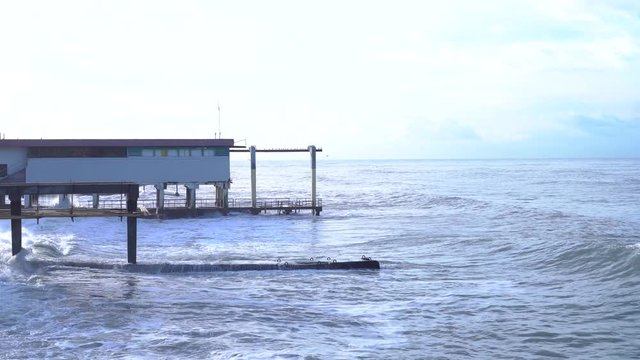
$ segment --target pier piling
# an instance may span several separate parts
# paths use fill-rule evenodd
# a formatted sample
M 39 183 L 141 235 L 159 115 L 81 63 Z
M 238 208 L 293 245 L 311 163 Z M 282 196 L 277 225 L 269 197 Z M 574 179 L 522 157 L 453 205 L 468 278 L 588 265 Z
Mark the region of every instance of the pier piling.
M 312 207 L 314 207 L 313 214 L 315 215 L 319 215 L 319 212 L 315 209 L 316 205 L 316 148 L 313 144 L 308 147 L 310 153 L 311 161 L 311 179 L 312 183 L 311 185 Z
M 127 219 L 127 253 L 128 263 L 135 264 L 137 261 L 137 218 L 133 216 L 129 216 Z
M 24 207 L 27 208 L 32 208 L 32 196 L 27 194 L 25 194 L 24 196 L 23 194 L 24 200 Z
M 195 209 L 196 205 L 196 191 L 199 187 L 200 186 L 196 183 L 189 183 L 184 185 L 186 189 L 186 208 L 193 209 Z
M 137 246 L 137 217 L 131 215 L 136 211 L 137 207 L 137 202 L 139 194 L 138 186 L 130 186 L 127 195 L 127 211 L 130 216 L 127 217 L 127 252 L 128 262 L 132 264 L 136 264 Z
M 21 251 L 22 247 L 22 235 L 21 231 L 22 219 L 20 218 L 21 214 L 21 197 L 19 193 L 10 194 L 10 214 L 12 218 L 11 221 L 12 243 L 12 255 L 17 255 Z
M 164 198 L 165 184 L 161 183 L 159 184 L 155 184 L 156 194 L 156 210 L 160 212 L 164 210 Z
M 251 169 L 251 199 L 252 203 L 251 207 L 255 209 L 257 207 L 256 192 L 256 149 L 255 145 L 250 147 Z

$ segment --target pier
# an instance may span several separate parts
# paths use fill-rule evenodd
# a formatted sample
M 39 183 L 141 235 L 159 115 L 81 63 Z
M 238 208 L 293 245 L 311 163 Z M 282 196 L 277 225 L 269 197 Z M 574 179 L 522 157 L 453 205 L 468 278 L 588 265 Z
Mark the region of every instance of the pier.
M 22 220 L 58 217 L 78 218 L 83 217 L 119 217 L 127 221 L 127 259 L 130 264 L 137 263 L 137 218 L 174 218 L 200 216 L 215 213 L 228 214 L 234 212 L 291 214 L 309 210 L 316 217 L 322 212 L 322 200 L 316 195 L 316 152 L 323 151 L 312 145 L 306 148 L 282 149 L 260 149 L 235 146 L 233 139 L 182 139 L 62 140 L 0 140 L 0 219 L 11 221 L 12 255 L 18 254 L 22 248 Z M 309 152 L 311 159 L 311 197 L 298 199 L 258 198 L 256 188 L 256 156 L 257 152 Z M 231 186 L 229 152 L 249 152 L 251 171 L 251 199 L 229 199 L 228 191 Z M 186 187 L 186 199 L 165 199 L 165 190 L 172 185 Z M 157 190 L 155 200 L 140 199 L 140 186 L 151 185 Z M 197 194 L 200 184 L 213 185 L 215 195 L 211 198 L 198 198 Z M 41 200 L 48 195 L 59 195 L 59 203 L 53 206 Z M 115 195 L 120 195 L 120 200 L 111 199 Z

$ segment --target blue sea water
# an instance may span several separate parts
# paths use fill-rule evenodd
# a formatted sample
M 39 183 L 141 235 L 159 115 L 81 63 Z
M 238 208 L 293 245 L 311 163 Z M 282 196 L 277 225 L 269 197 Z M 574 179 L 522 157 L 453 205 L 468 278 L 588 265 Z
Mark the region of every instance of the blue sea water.
M 9 222 L 0 223 L 0 358 L 124 358 L 301 359 L 440 358 L 535 359 L 544 358 L 619 359 L 640 358 L 640 160 L 331 161 L 318 160 L 318 191 L 324 206 L 323 214 L 260 215 L 236 214 L 195 219 L 138 220 L 138 262 L 151 266 L 140 272 L 122 267 L 126 262 L 126 223 L 114 218 L 24 220 L 24 251 L 11 257 Z M 166 273 L 153 270 L 155 264 L 200 264 L 293 261 L 331 257 L 340 261 L 357 260 L 364 254 L 381 262 L 381 270 L 200 272 Z M 258 195 L 264 197 L 310 197 L 309 161 L 262 161 L 258 161 Z M 231 197 L 249 198 L 249 162 L 233 161 Z M 67 266 L 72 263 L 108 266 Z M 142 196 L 154 196 L 148 187 Z M 207 196 L 204 186 L 198 196 Z

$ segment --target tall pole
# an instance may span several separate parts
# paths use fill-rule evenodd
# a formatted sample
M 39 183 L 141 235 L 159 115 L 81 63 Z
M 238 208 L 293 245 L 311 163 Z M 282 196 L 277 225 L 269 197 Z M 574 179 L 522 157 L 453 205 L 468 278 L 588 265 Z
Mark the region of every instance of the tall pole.
M 256 195 L 256 149 L 255 145 L 250 147 L 251 169 L 251 192 L 252 208 L 256 208 L 257 204 Z
M 312 182 L 311 186 L 312 206 L 315 208 L 316 204 L 316 148 L 313 144 L 308 147 L 311 157 L 311 177 Z M 315 209 L 314 210 L 315 213 Z
M 220 105 L 218 100 L 218 121 L 218 137 L 220 140 L 221 136 L 221 128 L 220 111 Z

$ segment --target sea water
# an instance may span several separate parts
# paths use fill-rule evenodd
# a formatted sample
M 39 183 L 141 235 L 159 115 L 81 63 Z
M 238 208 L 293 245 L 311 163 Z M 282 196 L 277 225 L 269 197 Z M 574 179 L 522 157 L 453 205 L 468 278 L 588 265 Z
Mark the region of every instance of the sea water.
M 306 212 L 295 214 L 233 214 L 191 219 L 138 220 L 138 263 L 148 265 L 143 272 L 126 268 L 126 223 L 117 218 L 92 218 L 23 220 L 23 252 L 12 258 L 9 221 L 0 222 L 0 358 L 120 358 L 305 359 L 474 358 L 509 359 L 550 358 L 619 359 L 640 358 L 640 160 L 333 161 L 321 158 L 318 162 L 318 192 L 324 207 L 320 217 Z M 198 272 L 160 272 L 161 265 L 237 263 L 270 263 L 316 259 L 358 260 L 364 255 L 380 261 L 381 270 Z M 309 161 L 258 161 L 258 197 L 310 198 Z M 250 198 L 249 161 L 233 161 L 231 198 Z M 201 186 L 198 197 L 211 197 L 214 190 Z M 154 198 L 152 186 L 145 188 L 141 197 Z M 174 197 L 171 187 L 165 198 Z

